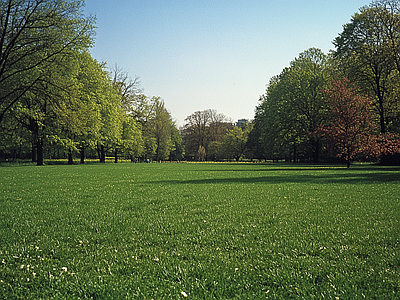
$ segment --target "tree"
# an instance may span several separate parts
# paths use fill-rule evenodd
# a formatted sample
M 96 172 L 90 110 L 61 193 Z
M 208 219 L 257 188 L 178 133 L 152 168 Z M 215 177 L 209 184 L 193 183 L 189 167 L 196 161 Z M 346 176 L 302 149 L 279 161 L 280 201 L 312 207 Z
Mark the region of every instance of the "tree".
M 398 151 L 398 143 L 392 136 L 376 135 L 376 127 L 373 123 L 373 116 L 371 111 L 372 105 L 371 101 L 368 97 L 359 95 L 356 88 L 352 88 L 348 79 L 333 80 L 331 88 L 325 91 L 327 97 L 326 99 L 328 111 L 327 119 L 329 120 L 325 126 L 321 125 L 317 131 L 321 136 L 325 137 L 331 152 L 345 159 L 349 168 L 352 160 L 359 154 L 366 156 L 373 155 L 379 156 L 383 153 L 390 153 Z
M 74 77 L 69 70 L 74 69 L 74 60 L 70 59 L 73 55 L 69 53 L 63 58 L 57 58 L 54 63 L 57 68 L 50 68 L 45 66 L 37 67 L 37 70 L 44 73 L 41 81 L 36 84 L 20 98 L 19 102 L 14 105 L 10 110 L 12 116 L 25 128 L 32 133 L 32 161 L 36 161 L 38 165 L 43 165 L 44 153 L 44 145 L 46 141 L 56 142 L 70 149 L 74 147 L 71 135 L 77 134 L 81 130 L 78 119 L 82 119 L 85 117 L 80 112 L 80 106 L 77 100 L 78 89 Z
M 171 140 L 172 146 L 170 154 L 170 160 L 173 161 L 179 161 L 183 159 L 185 154 L 185 149 L 182 136 L 174 123 L 171 126 Z
M 229 130 L 223 138 L 221 146 L 222 150 L 222 154 L 225 158 L 230 159 L 234 159 L 238 162 L 242 156 L 244 152 L 247 139 L 249 130 L 243 130 L 238 127 L 234 127 L 233 129 Z
M 263 150 L 261 141 L 262 123 L 261 125 L 262 118 L 258 117 L 258 109 L 259 107 L 257 105 L 255 116 L 256 114 L 256 116 L 252 122 L 251 130 L 250 130 L 246 144 L 246 157 L 253 159 L 265 159 L 265 154 Z
M 324 101 L 322 91 L 329 76 L 327 56 L 320 50 L 313 47 L 299 54 L 298 58 L 292 61 L 289 67 L 284 69 L 279 75 L 271 79 L 265 94 L 260 97 L 260 102 L 256 109 L 255 124 L 254 128 L 258 131 L 258 140 L 265 158 L 276 160 L 284 158 L 296 162 L 300 157 L 311 159 L 315 162 L 319 161 L 320 143 L 319 139 L 308 134 L 318 126 L 323 118 Z M 256 137 L 251 133 L 251 140 L 255 141 Z
M 215 161 L 224 157 L 222 157 L 221 148 L 222 142 L 217 141 L 213 141 L 209 143 L 208 148 L 208 152 L 207 154 L 210 160 Z
M 196 154 L 196 156 L 197 160 L 202 161 L 204 161 L 206 157 L 206 152 L 205 148 L 201 145 L 200 145 Z
M 134 113 L 128 114 L 142 124 L 143 132 L 144 147 L 145 149 L 143 157 L 157 160 L 158 161 L 168 159 L 174 146 L 172 139 L 172 136 L 174 124 L 171 115 L 165 106 L 164 100 L 159 97 L 154 96 L 150 98 L 144 95 L 138 95 L 133 103 L 136 108 L 132 112 Z
M 74 137 L 80 152 L 80 161 L 82 165 L 85 160 L 85 149 L 90 148 L 95 149 L 100 138 L 101 130 L 103 124 L 101 121 L 101 106 L 104 101 L 105 97 L 104 93 L 107 89 L 109 84 L 105 70 L 105 64 L 101 64 L 91 57 L 90 53 L 86 52 L 77 52 L 75 62 L 77 63 L 75 77 L 78 84 L 79 96 L 80 110 L 84 117 L 79 124 L 81 130 L 80 134 Z
M 118 151 L 121 150 L 130 157 L 132 161 L 143 154 L 144 146 L 142 136 L 142 125 L 136 117 L 136 104 L 137 96 L 145 96 L 141 94 L 142 90 L 140 86 L 140 82 L 138 77 L 130 78 L 128 73 L 124 71 L 116 65 L 111 71 L 109 75 L 111 79 L 112 85 L 115 91 L 120 100 L 120 105 L 124 113 L 122 124 L 122 134 L 119 139 L 116 140 L 114 147 L 115 162 L 118 163 Z
M 112 83 L 121 99 L 121 104 L 124 110 L 128 114 L 132 114 L 136 109 L 136 97 L 142 93 L 142 89 L 140 86 L 140 82 L 139 77 L 135 76 L 133 79 L 129 77 L 129 74 L 116 65 L 111 71 Z
M 247 146 L 257 150 L 252 151 L 258 153 L 257 158 L 262 159 L 260 158 L 277 160 L 283 157 L 288 156 L 282 146 L 285 143 L 281 142 L 282 138 L 280 134 L 282 132 L 281 127 L 283 123 L 280 114 L 281 110 L 279 109 L 280 101 L 279 89 L 278 85 L 279 81 L 279 76 L 273 76 L 270 80 L 265 94 L 260 96 L 259 103 L 256 107 L 255 111 L 254 126 L 250 134 L 250 140 L 251 144 Z
M 129 109 L 127 112 L 130 116 L 142 124 L 142 128 L 146 123 L 153 115 L 154 104 L 151 98 L 143 94 L 138 94 L 134 96 L 132 100 L 129 104 Z
M 223 137 L 228 129 L 232 127 L 232 124 L 226 116 L 213 110 L 209 109 L 210 110 L 198 111 L 189 116 L 185 119 L 185 123 L 183 127 L 183 136 L 186 152 L 186 156 L 190 159 L 197 156 L 198 151 L 201 145 L 205 150 L 207 156 L 208 147 L 211 142 L 216 141 L 221 142 Z
M 142 132 L 140 123 L 138 122 L 129 115 L 125 115 L 123 119 L 123 127 L 121 143 L 121 147 L 124 154 L 131 159 L 132 163 L 134 161 L 139 157 L 143 155 L 144 148 L 144 144 L 142 136 Z
M 104 82 L 103 97 L 101 98 L 102 102 L 100 104 L 100 111 L 101 125 L 99 139 L 97 144 L 98 153 L 100 162 L 105 163 L 106 153 L 108 150 L 117 149 L 120 144 L 120 140 L 122 136 L 124 112 L 121 106 L 120 99 L 113 86 L 112 85 L 111 81 Z
M 323 118 L 323 114 L 324 104 L 322 91 L 328 78 L 328 63 L 327 56 L 319 49 L 315 48 L 311 48 L 301 53 L 298 58 L 291 62 L 290 69 L 286 72 L 284 71 L 280 79 L 280 85 L 283 86 L 283 98 L 285 102 L 283 113 L 286 114 L 286 125 L 291 127 L 284 128 L 288 133 L 288 137 L 293 150 L 293 160 L 296 161 L 297 157 L 297 153 L 302 147 L 304 152 L 307 156 L 311 156 L 313 162 L 319 162 L 320 143 L 319 139 L 309 135 L 309 132 L 315 130 Z
M 388 40 L 388 36 L 385 32 L 382 20 L 389 16 L 389 12 L 378 6 L 364 7 L 352 17 L 351 22 L 344 25 L 343 31 L 333 42 L 336 48 L 333 52 L 333 57 L 338 60 L 338 63 L 344 75 L 352 81 L 356 82 L 365 93 L 374 96 L 373 99 L 374 108 L 379 116 L 380 129 L 381 133 L 386 133 L 389 120 L 387 102 L 389 95 L 390 86 L 393 79 L 396 63 L 395 55 L 390 55 L 391 51 L 390 41 Z
M 386 42 L 382 46 L 387 47 L 387 51 L 388 55 L 392 58 L 395 63 L 398 73 L 400 73 L 400 0 L 376 0 L 371 3 L 370 6 L 375 12 L 375 16 L 379 30 L 383 36 L 382 41 Z
M 47 74 L 42 70 L 47 70 L 61 57 L 71 50 L 85 50 L 91 45 L 94 26 L 94 18 L 84 18 L 82 11 L 82 1 L 55 0 L 12 0 L 0 2 L 0 8 L 0 124 L 6 114 L 23 97 L 36 86 L 47 79 Z
M 170 152 L 172 148 L 171 134 L 171 130 L 173 122 L 170 114 L 166 108 L 163 100 L 159 97 L 152 97 L 153 107 L 153 115 L 148 121 L 145 126 L 145 133 L 153 137 L 156 144 L 155 147 L 155 157 L 154 157 L 156 161 L 165 160 L 169 158 Z

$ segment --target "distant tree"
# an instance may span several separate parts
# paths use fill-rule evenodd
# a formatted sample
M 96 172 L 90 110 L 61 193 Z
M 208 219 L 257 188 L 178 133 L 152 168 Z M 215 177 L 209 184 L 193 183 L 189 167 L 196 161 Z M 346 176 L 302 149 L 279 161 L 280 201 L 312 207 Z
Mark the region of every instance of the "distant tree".
M 174 122 L 171 126 L 171 138 L 172 146 L 170 154 L 170 160 L 173 161 L 179 161 L 183 159 L 185 154 L 185 149 L 182 136 L 176 126 Z
M 165 106 L 164 101 L 160 98 L 154 99 L 154 117 L 149 120 L 148 124 L 153 130 L 153 135 L 156 141 L 156 153 L 155 158 L 157 161 L 164 160 L 168 159 L 172 148 L 172 144 L 171 137 L 172 137 L 171 130 L 173 121 L 171 115 Z
M 172 131 L 173 121 L 170 113 L 165 106 L 164 100 L 159 97 L 153 97 L 147 101 L 149 101 L 147 105 L 149 108 L 146 115 L 143 119 L 143 136 L 145 140 L 146 158 L 154 159 L 158 161 L 163 160 L 167 160 L 173 147 L 172 139 Z
M 115 88 L 112 84 L 111 79 L 107 76 L 108 82 L 104 82 L 101 101 L 99 109 L 99 115 L 102 125 L 100 129 L 99 139 L 97 143 L 97 149 L 100 162 L 105 163 L 107 151 L 116 149 L 120 147 L 121 139 L 123 131 L 123 121 L 126 114 L 121 106 L 120 97 L 116 92 Z
M 144 141 L 143 143 L 141 124 L 134 119 L 130 115 L 125 115 L 123 119 L 123 126 L 121 142 L 120 147 L 122 151 L 125 156 L 130 158 L 132 162 L 136 160 L 143 155 L 144 147 Z
M 133 98 L 131 102 L 129 102 L 129 108 L 127 112 L 129 115 L 142 124 L 142 127 L 153 117 L 154 113 L 154 101 L 153 101 L 155 97 L 151 97 L 151 98 L 144 94 L 138 94 L 133 97 Z
M 197 160 L 202 161 L 204 161 L 206 157 L 206 152 L 205 148 L 201 145 L 200 145 L 196 154 L 196 156 Z
M 218 141 L 213 141 L 209 143 L 208 148 L 208 152 L 207 154 L 210 160 L 215 161 L 216 161 L 219 159 L 223 158 L 223 156 L 221 150 L 221 145 L 222 143 Z
M 111 75 L 112 83 L 120 97 L 122 107 L 127 114 L 131 114 L 135 111 L 136 107 L 136 97 L 140 95 L 143 90 L 140 86 L 140 82 L 139 77 L 136 76 L 132 79 L 127 72 L 123 71 L 124 70 L 116 65 L 111 70 Z
M 97 143 L 100 139 L 101 129 L 103 125 L 101 118 L 101 107 L 105 100 L 106 96 L 104 92 L 109 88 L 109 82 L 105 68 L 105 64 L 101 64 L 91 57 L 90 53 L 86 52 L 81 53 L 77 53 L 75 60 L 77 64 L 76 69 L 76 80 L 78 84 L 79 96 L 78 94 L 80 106 L 79 104 L 80 111 L 83 116 L 83 120 L 76 124 L 81 130 L 81 132 L 75 136 L 76 145 L 80 153 L 80 162 L 82 165 L 85 161 L 85 149 L 94 149 L 97 147 Z
M 246 153 L 246 157 L 253 159 L 263 159 L 265 158 L 265 154 L 262 147 L 261 141 L 262 119 L 258 117 L 254 118 L 253 122 L 252 120 L 252 126 L 250 131 L 248 137 L 245 148 Z M 256 115 L 257 116 L 259 108 L 258 106 L 256 110 Z
M 221 142 L 223 137 L 228 129 L 232 128 L 232 124 L 226 116 L 214 110 L 208 109 L 210 110 L 198 111 L 187 117 L 183 129 L 183 136 L 185 147 L 186 156 L 190 157 L 196 157 L 200 146 L 204 148 L 207 156 L 208 147 L 211 142 L 216 141 Z
M 123 120 L 123 126 L 122 134 L 119 139 L 116 140 L 114 147 L 114 161 L 118 163 L 118 153 L 121 151 L 129 157 L 132 161 L 143 154 L 144 147 L 142 136 L 142 131 L 143 125 L 137 117 L 135 112 L 136 106 L 136 100 L 142 96 L 142 90 L 139 79 L 136 75 L 133 79 L 124 70 L 116 65 L 111 69 L 109 74 L 111 81 L 111 83 L 120 101 L 120 105 L 124 113 Z M 146 101 L 147 97 L 145 97 Z
M 234 159 L 238 162 L 242 156 L 244 152 L 249 130 L 243 130 L 238 127 L 234 127 L 233 129 L 229 130 L 223 138 L 221 146 L 221 155 L 225 158 L 230 159 Z

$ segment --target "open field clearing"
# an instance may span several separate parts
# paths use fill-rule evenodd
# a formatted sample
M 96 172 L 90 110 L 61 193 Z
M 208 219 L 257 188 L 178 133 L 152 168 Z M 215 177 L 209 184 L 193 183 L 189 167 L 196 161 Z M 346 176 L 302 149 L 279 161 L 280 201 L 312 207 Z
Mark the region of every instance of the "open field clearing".
M 0 168 L 0 294 L 3 299 L 284 299 L 400 299 L 400 171 L 398 167 L 382 167 L 371 165 L 355 165 L 351 167 L 274 164 L 108 164 L 85 165 L 17 166 Z

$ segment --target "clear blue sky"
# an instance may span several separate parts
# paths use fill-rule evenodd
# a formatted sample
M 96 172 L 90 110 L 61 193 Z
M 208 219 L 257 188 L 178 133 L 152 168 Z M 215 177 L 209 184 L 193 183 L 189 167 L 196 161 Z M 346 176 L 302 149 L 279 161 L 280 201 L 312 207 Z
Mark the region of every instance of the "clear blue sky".
M 311 47 L 319 48 L 326 53 L 333 49 L 332 40 L 342 31 L 342 27 L 360 7 L 369 4 L 370 0 L 243 0 L 164 0 L 86 0 L 85 13 L 97 16 L 97 33 L 95 46 L 91 51 L 93 57 L 101 62 L 107 62 L 109 66 L 119 65 L 133 77 L 139 76 L 145 95 L 162 97 L 178 125 L 183 125 L 185 118 L 197 110 L 214 109 L 235 120 L 242 118 L 252 119 L 259 98 L 265 91 L 265 87 L 271 77 L 279 73 L 301 52 Z

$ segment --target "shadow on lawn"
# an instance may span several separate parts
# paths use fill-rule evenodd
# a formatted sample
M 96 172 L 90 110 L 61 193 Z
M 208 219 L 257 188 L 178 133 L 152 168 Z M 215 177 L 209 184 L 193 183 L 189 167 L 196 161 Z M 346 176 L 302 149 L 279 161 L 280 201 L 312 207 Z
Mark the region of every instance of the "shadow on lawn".
M 292 169 L 264 169 L 252 170 L 256 172 L 268 171 L 265 176 L 245 177 L 247 176 L 240 177 L 215 178 L 195 179 L 187 179 L 151 181 L 145 183 L 183 184 L 216 184 L 239 183 L 267 183 L 271 184 L 294 183 L 334 184 L 371 184 L 395 182 L 400 182 L 400 172 L 394 168 L 370 168 L 363 168 L 355 172 L 349 172 L 347 175 L 348 170 L 344 169 L 332 170 L 332 168 L 316 168 L 294 168 Z M 245 172 L 248 176 L 248 170 L 223 170 L 226 172 L 234 171 L 236 173 Z M 317 173 L 319 171 L 325 171 L 327 170 L 332 171 L 328 174 Z

